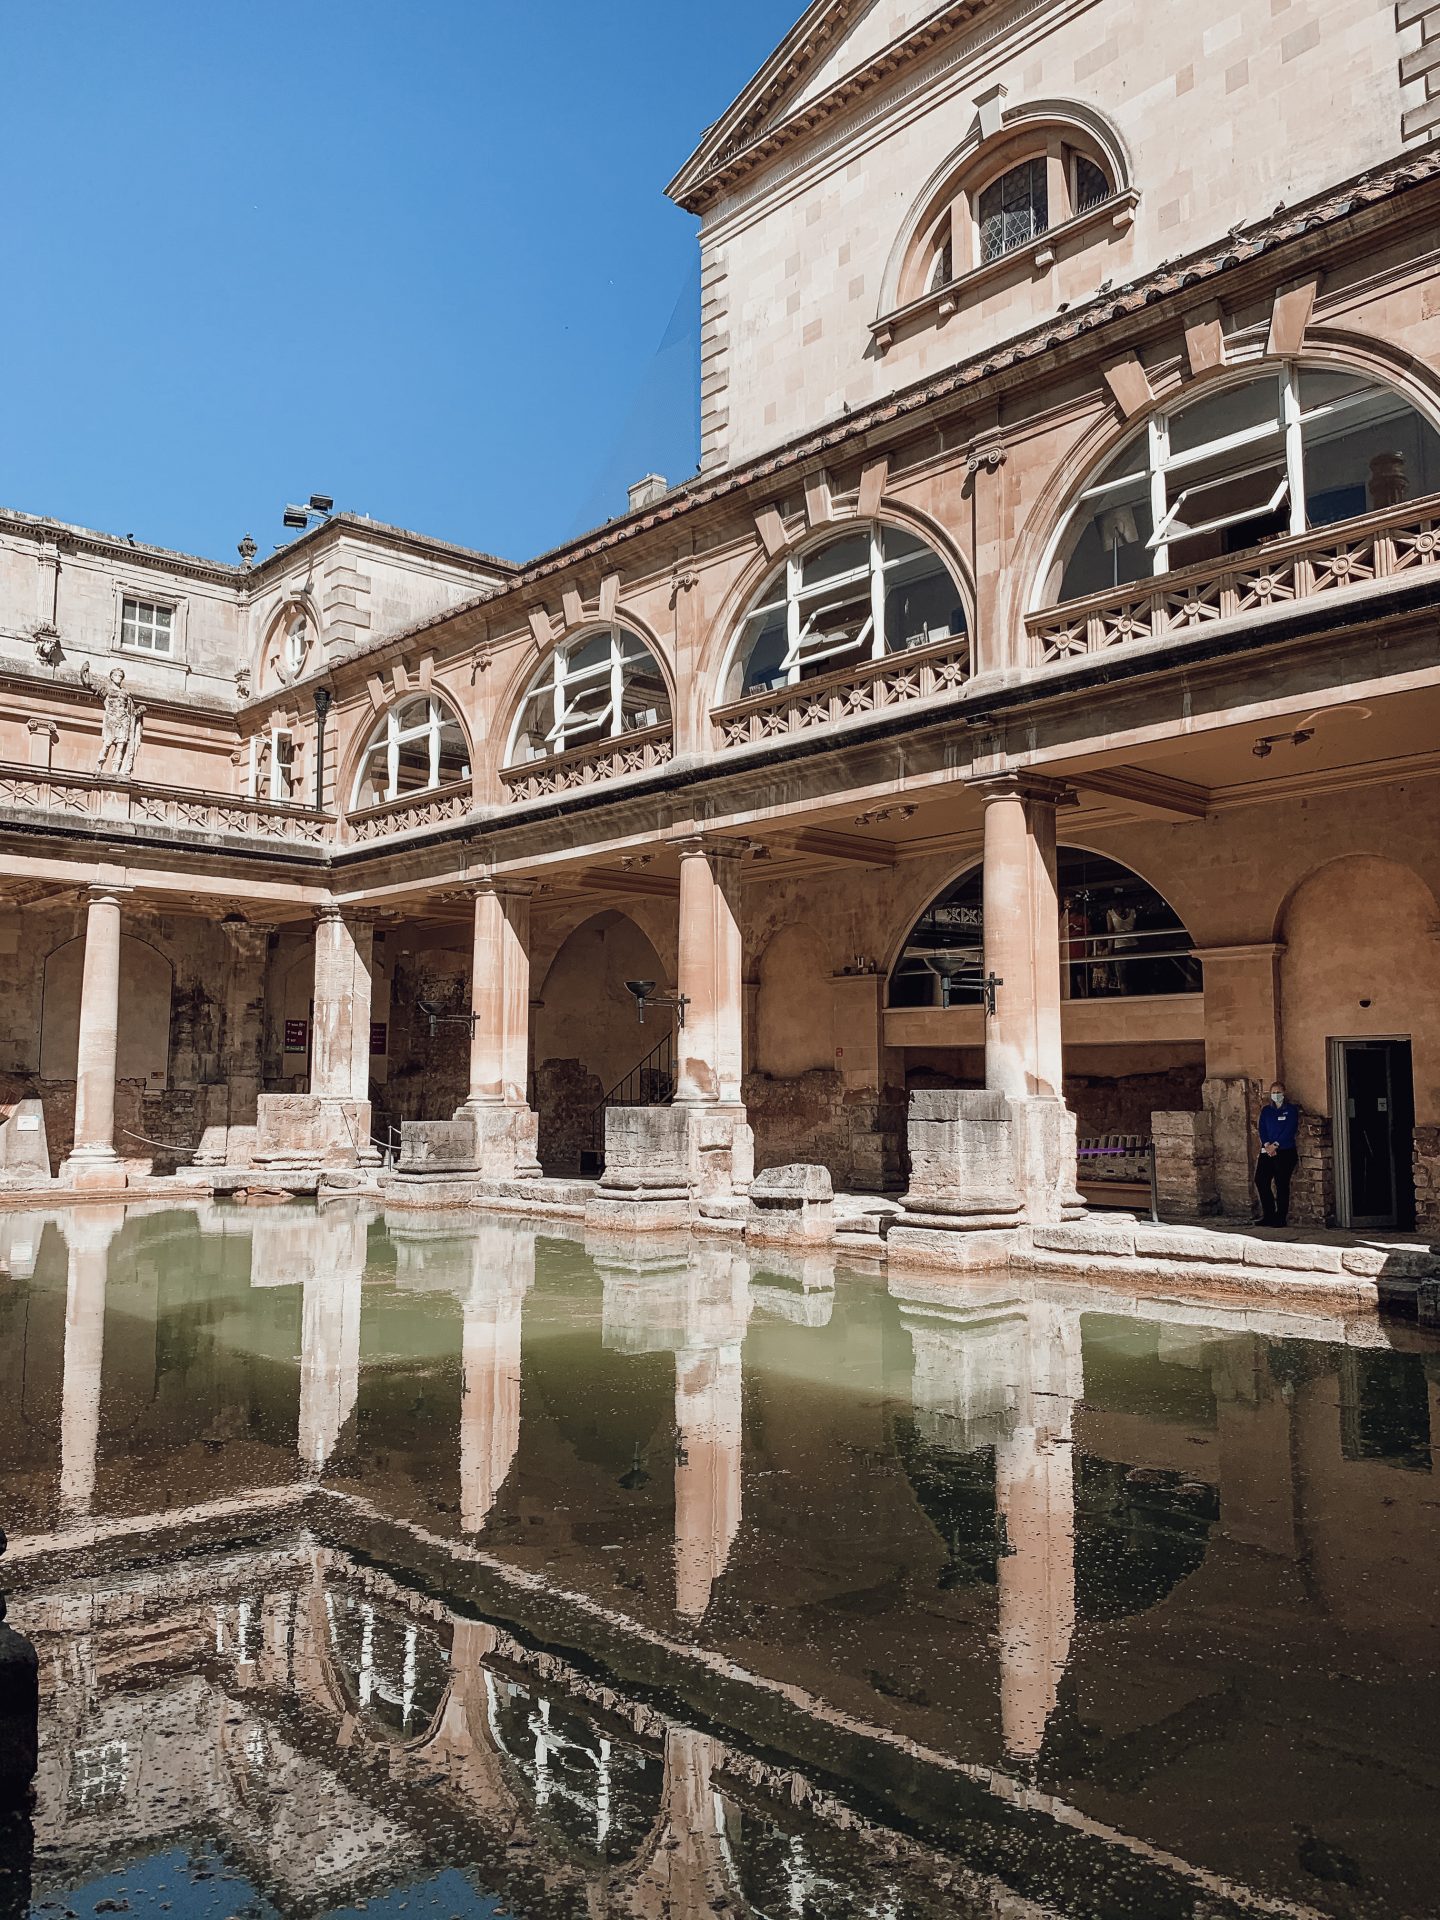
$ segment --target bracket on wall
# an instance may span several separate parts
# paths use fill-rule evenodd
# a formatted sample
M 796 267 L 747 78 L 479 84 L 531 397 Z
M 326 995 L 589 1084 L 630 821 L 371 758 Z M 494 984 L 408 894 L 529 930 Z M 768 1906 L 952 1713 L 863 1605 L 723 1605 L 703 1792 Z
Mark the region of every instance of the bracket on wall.
M 415 1004 L 417 1009 L 426 1020 L 429 1028 L 429 1036 L 433 1041 L 438 1026 L 442 1024 L 464 1024 L 469 1028 L 473 1039 L 475 1025 L 480 1016 L 475 1010 L 467 1014 L 445 1013 L 433 1003 L 422 999 L 417 999 Z

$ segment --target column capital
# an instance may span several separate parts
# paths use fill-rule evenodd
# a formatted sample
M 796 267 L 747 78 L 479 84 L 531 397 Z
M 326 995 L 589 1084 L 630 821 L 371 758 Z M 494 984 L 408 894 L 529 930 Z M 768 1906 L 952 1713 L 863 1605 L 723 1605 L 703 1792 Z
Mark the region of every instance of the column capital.
M 112 903 L 118 905 L 133 894 L 134 889 L 131 885 L 100 882 L 85 883 L 82 891 L 88 904 Z
M 740 860 L 750 850 L 752 843 L 748 837 L 730 837 L 696 831 L 684 835 L 670 842 L 681 859 L 701 856 Z
M 1043 801 L 1058 806 L 1075 805 L 1077 797 L 1074 788 L 1063 781 L 1024 771 L 989 775 L 965 783 L 987 805 L 1000 800 Z
M 334 902 L 327 902 L 314 909 L 316 925 L 342 923 L 354 927 L 372 926 L 377 916 L 375 909 L 344 906 Z
M 26 722 L 27 731 L 33 735 L 43 734 L 53 742 L 59 739 L 59 727 L 53 719 L 32 715 Z

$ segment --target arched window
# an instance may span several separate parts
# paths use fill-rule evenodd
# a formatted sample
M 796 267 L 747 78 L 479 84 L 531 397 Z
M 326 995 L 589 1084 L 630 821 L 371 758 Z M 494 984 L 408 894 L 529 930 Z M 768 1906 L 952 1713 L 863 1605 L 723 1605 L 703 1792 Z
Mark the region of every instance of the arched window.
M 966 634 L 966 618 L 960 591 L 943 560 L 919 538 L 895 526 L 874 522 L 834 535 L 820 545 L 790 557 L 771 576 L 739 626 L 723 699 L 729 701 L 953 636 Z
M 585 634 L 556 648 L 540 668 L 527 691 L 511 741 L 507 764 L 514 765 L 671 722 L 671 705 L 664 676 L 653 654 L 635 634 L 619 626 Z
M 1440 436 L 1408 401 L 1389 388 L 1348 372 L 1288 363 L 1249 380 L 1209 391 L 1153 416 L 1085 488 L 1066 525 L 1049 572 L 1044 605 L 1104 592 L 1174 568 L 1210 561 L 1440 489 Z
M 973 156 L 933 199 L 919 229 L 919 244 L 901 288 L 902 300 L 940 290 L 969 273 L 1033 243 L 1050 230 L 1091 211 L 1113 197 L 1117 190 L 1111 166 L 1096 144 L 1081 145 L 1079 132 L 1036 129 L 1018 133 L 982 159 Z
M 472 773 L 464 733 L 449 706 L 435 695 L 405 699 L 389 709 L 377 723 L 365 747 L 354 785 L 351 808 L 363 808 L 391 801 L 401 796 L 468 780 Z
M 1146 881 L 1115 861 L 1078 849 L 1060 848 L 1057 855 L 1057 885 L 1060 901 L 1062 995 L 1077 999 L 1195 992 L 1201 985 L 1201 965 L 1194 957 L 1192 939 L 1171 906 Z M 936 899 L 916 923 L 890 976 L 887 1003 L 892 1007 L 951 1007 L 982 1003 L 984 910 L 981 868 L 977 866 Z

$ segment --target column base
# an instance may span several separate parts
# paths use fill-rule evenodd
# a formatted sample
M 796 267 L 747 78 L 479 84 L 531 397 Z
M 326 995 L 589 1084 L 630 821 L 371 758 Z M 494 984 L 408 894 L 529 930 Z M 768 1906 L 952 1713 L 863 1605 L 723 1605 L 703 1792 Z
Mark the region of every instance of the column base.
M 266 1094 L 258 1097 L 253 1160 L 258 1167 L 345 1168 L 379 1165 L 379 1154 L 371 1142 L 372 1113 L 371 1102 L 296 1094 Z
M 1076 1122 L 1061 1099 L 1006 1095 L 992 1090 L 917 1091 L 911 1098 L 908 1131 L 912 1178 L 893 1232 L 914 1229 L 928 1233 L 996 1232 L 1081 1218 L 1085 1210 L 1076 1188 Z
M 538 1116 L 527 1106 L 512 1106 L 499 1102 L 466 1102 L 449 1121 L 405 1121 L 401 1127 L 401 1149 L 395 1173 L 407 1179 L 447 1179 L 468 1173 L 490 1180 L 539 1179 L 542 1171 L 538 1158 Z
M 753 1176 L 754 1142 L 743 1105 L 699 1103 L 608 1109 L 605 1120 L 605 1173 L 585 1218 L 598 1225 L 644 1230 L 683 1222 L 699 1202 L 748 1191 Z
M 61 1163 L 58 1176 L 61 1184 L 79 1192 L 123 1191 L 129 1185 L 129 1169 L 112 1150 L 87 1150 L 82 1148 L 74 1152 Z

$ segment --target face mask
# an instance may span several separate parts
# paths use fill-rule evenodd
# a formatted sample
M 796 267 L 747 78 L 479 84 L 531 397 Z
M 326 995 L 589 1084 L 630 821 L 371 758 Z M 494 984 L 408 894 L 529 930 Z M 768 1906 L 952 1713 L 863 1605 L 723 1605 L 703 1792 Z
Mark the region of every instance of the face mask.
M 1283 1105 L 1285 1096 L 1282 1092 L 1272 1091 L 1270 1098 L 1271 1102 L 1274 1106 L 1279 1107 Z

